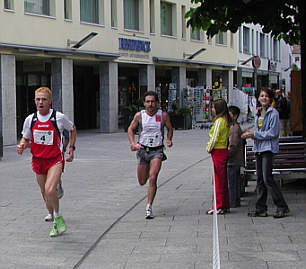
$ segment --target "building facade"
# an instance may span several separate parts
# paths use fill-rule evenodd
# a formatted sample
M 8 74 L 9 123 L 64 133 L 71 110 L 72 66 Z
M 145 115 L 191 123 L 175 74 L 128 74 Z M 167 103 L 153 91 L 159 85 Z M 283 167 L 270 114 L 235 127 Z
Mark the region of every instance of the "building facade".
M 272 37 L 271 34 L 262 33 L 262 27 L 259 25 L 247 24 L 243 24 L 239 29 L 237 37 L 238 41 L 237 50 L 238 48 L 238 59 L 236 80 L 235 83 L 239 89 L 241 89 L 249 93 L 254 93 L 262 87 L 270 87 L 273 89 L 279 88 L 281 83 L 281 66 L 282 68 L 281 59 L 281 42 Z
M 98 129 L 102 132 L 115 132 L 124 127 L 126 111 L 139 104 L 141 95 L 148 90 L 157 90 L 160 96 L 162 109 L 168 110 L 170 98 L 174 98 L 178 104 L 182 106 L 183 93 L 187 86 L 200 86 L 211 87 L 219 81 L 228 93 L 233 87 L 233 74 L 237 61 L 236 36 L 231 33 L 222 33 L 209 40 L 202 31 L 187 29 L 184 15 L 190 8 L 190 0 L 23 0 L 0 0 L 0 24 L 6 27 L 1 27 L 0 40 L 0 132 L 4 145 L 15 144 L 21 130 L 24 118 L 35 110 L 33 99 L 35 89 L 41 86 L 49 86 L 53 92 L 53 107 L 63 112 L 73 119 L 78 129 Z

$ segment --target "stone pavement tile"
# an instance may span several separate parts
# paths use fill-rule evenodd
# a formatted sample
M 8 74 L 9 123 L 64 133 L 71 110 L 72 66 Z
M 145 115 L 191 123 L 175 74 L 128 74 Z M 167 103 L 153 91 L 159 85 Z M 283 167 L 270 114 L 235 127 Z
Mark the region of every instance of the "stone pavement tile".
M 137 263 L 128 261 L 124 269 L 194 269 L 194 263 L 192 262 L 185 262 L 187 261 L 181 262 L 174 262 L 172 263 L 168 262 L 158 263 L 138 262 Z
M 223 269 L 271 269 L 269 268 L 268 268 L 266 262 L 262 262 L 258 261 L 256 263 L 244 262 L 235 262 L 221 261 L 220 266 Z M 211 263 L 199 262 L 195 264 L 195 269 L 209 269 L 213 268 L 213 265 Z
M 278 262 L 268 262 L 268 269 L 300 269 L 305 268 L 305 261 L 293 261 L 295 262 L 289 261 L 284 261 L 280 262 L 276 261 Z
M 112 232 L 110 231 L 109 233 L 105 234 L 104 238 L 107 239 L 111 239 L 115 240 L 116 239 L 120 239 L 124 238 L 128 240 L 131 239 L 139 239 L 142 233 L 141 232 L 141 231 L 130 232 L 128 231 L 116 232 Z
M 294 243 L 289 244 L 285 243 L 261 243 L 262 249 L 264 251 L 274 250 L 275 251 L 282 251 L 291 250 L 298 251 L 302 250 L 305 251 L 306 249 L 306 242 L 298 244 Z
M 122 269 L 126 268 L 126 262 L 121 263 L 123 262 L 111 261 L 104 261 L 98 260 L 92 259 L 94 260 L 85 260 L 85 262 L 81 264 L 79 268 L 82 269 Z
M 161 258 L 161 254 L 150 253 L 150 252 L 148 253 L 132 253 L 128 259 L 128 262 L 133 263 L 140 263 L 138 262 L 145 263 L 156 263 L 160 262 Z
M 271 251 L 259 252 L 251 251 L 253 252 L 248 251 L 244 251 L 234 252 L 233 251 L 229 252 L 229 257 L 230 261 L 250 261 L 255 262 L 259 260 L 260 261 L 300 261 L 300 259 L 297 252 L 295 251 L 290 250 L 286 251 Z

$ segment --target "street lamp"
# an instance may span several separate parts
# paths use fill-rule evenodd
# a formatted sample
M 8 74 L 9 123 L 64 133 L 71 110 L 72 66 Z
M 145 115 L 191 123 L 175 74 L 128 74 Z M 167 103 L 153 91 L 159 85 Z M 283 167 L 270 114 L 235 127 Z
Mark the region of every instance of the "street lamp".
M 67 40 L 67 45 L 69 48 L 72 44 L 76 44 L 70 48 L 78 49 L 79 48 L 91 39 L 99 33 L 93 32 L 92 32 L 79 41 L 75 41 L 68 39 Z
M 201 48 L 201 49 L 192 54 L 185 53 L 184 51 L 183 56 L 184 58 L 188 57 L 186 58 L 190 60 L 192 59 L 199 54 L 205 51 L 207 49 L 205 48 Z

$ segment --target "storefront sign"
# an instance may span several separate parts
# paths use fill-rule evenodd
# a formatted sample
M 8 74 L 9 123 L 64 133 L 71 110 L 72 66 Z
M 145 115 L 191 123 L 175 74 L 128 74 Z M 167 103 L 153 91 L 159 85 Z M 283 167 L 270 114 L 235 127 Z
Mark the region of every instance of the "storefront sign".
M 260 57 L 256 56 L 254 56 L 252 60 L 252 66 L 257 69 L 259 68 L 261 64 L 261 60 Z
M 150 41 L 135 40 L 133 39 L 119 38 L 119 49 L 126 50 L 141 51 L 146 52 L 150 52 L 151 50 L 150 45 Z

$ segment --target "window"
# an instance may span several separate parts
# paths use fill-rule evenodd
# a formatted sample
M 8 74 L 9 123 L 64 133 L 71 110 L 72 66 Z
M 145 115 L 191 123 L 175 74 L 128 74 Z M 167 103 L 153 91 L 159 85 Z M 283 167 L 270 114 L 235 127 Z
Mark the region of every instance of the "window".
M 13 0 L 4 0 L 4 9 L 10 10 L 14 10 L 14 4 Z
M 186 11 L 186 7 L 184 6 L 181 7 L 182 21 L 181 20 L 182 28 L 182 39 L 186 39 L 186 20 L 184 16 L 185 16 Z
M 243 27 L 243 53 L 248 54 L 250 54 L 250 29 L 247 27 Z
M 72 5 L 71 0 L 64 0 L 64 18 L 68 20 L 71 20 L 72 18 Z
M 227 43 L 227 32 L 218 32 L 220 33 L 216 34 L 215 41 L 216 39 L 216 44 L 222 45 L 226 45 Z
M 279 59 L 279 41 L 275 39 L 273 41 L 273 57 L 275 61 L 278 61 Z
M 55 1 L 53 0 L 25 0 L 24 3 L 25 12 L 42 15 L 51 16 L 55 16 Z
M 191 39 L 194 40 L 201 40 L 201 34 L 200 30 L 196 29 L 191 29 Z
M 230 47 L 233 48 L 234 48 L 234 33 L 230 32 Z
M 265 50 L 265 35 L 261 33 L 260 34 L 260 55 L 261 57 L 265 57 L 266 56 L 265 53 L 266 55 Z
M 103 0 L 80 0 L 80 18 L 82 22 L 85 22 L 97 24 L 103 24 L 104 22 L 104 4 Z
M 150 33 L 155 33 L 155 9 L 154 0 L 150 0 Z
M 119 26 L 117 24 L 117 0 L 111 0 L 111 27 L 115 27 Z
M 239 28 L 239 32 L 238 30 L 239 38 L 239 45 L 238 43 L 239 48 L 239 52 L 242 53 L 242 30 L 240 26 Z
M 161 10 L 160 14 L 161 18 L 161 34 L 164 35 L 173 36 L 173 32 L 172 21 L 174 16 L 173 15 L 172 8 L 172 4 L 162 1 L 161 0 L 160 6 Z
M 127 29 L 135 30 L 139 31 L 139 0 L 124 0 L 124 28 Z

